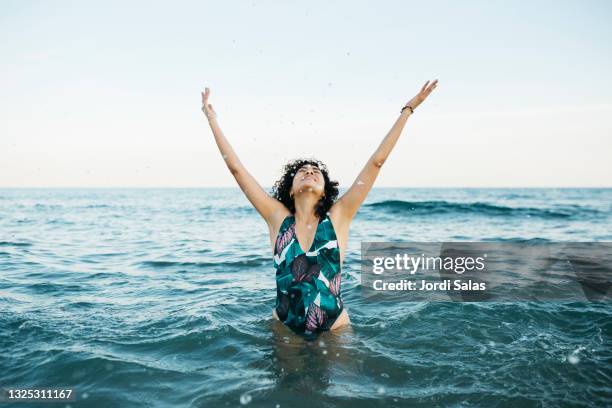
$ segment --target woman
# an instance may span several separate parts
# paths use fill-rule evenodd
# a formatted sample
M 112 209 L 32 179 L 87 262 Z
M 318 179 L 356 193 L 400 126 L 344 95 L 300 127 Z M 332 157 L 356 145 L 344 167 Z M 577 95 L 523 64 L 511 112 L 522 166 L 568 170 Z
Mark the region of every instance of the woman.
M 330 180 L 326 167 L 318 160 L 298 159 L 285 166 L 283 176 L 275 183 L 272 196 L 264 190 L 241 163 L 219 126 L 216 113 L 208 100 L 211 92 L 207 87 L 202 94 L 202 109 L 208 120 L 216 142 L 229 170 L 248 199 L 267 223 L 276 271 L 277 292 L 276 305 L 271 314 L 295 332 L 308 334 L 324 330 L 332 330 L 349 324 L 350 320 L 342 300 L 340 285 L 340 273 L 348 240 L 350 223 L 373 185 L 380 170 L 396 143 L 408 118 L 436 87 L 438 81 L 434 80 L 431 84 L 427 81 L 416 96 L 401 109 L 399 117 L 349 189 L 338 200 L 338 183 Z

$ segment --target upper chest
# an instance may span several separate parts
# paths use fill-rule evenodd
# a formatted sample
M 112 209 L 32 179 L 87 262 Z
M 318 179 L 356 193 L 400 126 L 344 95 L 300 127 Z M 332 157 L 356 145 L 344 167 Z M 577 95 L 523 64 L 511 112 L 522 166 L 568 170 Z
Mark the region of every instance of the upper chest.
M 324 228 L 325 219 L 317 223 L 309 224 L 299 224 L 293 219 L 289 228 L 293 228 L 293 234 L 295 238 L 295 242 L 304 253 L 309 252 L 313 249 L 316 240 L 328 240 L 332 237 L 324 236 L 324 231 L 320 231 Z
M 319 248 L 329 244 L 330 241 L 335 241 L 339 252 L 340 264 L 342 265 L 346 249 L 346 245 L 348 240 L 348 229 L 343 227 L 342 223 L 331 214 L 315 225 L 302 224 L 296 223 L 293 217 L 289 219 L 287 224 L 284 229 L 284 234 L 278 236 L 281 240 L 290 235 L 293 239 L 293 245 L 295 245 L 304 253 L 315 252 Z

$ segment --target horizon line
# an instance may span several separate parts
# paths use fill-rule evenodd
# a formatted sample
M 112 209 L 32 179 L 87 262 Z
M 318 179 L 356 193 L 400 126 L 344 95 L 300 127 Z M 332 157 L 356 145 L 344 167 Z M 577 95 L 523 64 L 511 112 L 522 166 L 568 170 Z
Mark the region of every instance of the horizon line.
M 239 186 L 0 186 L 0 189 L 216 189 L 235 189 L 240 190 Z M 379 188 L 392 189 L 611 189 L 612 186 L 552 186 L 547 186 L 373 186 L 372 190 Z M 265 190 L 273 187 L 266 187 L 261 186 Z M 341 189 L 348 187 L 338 187 Z

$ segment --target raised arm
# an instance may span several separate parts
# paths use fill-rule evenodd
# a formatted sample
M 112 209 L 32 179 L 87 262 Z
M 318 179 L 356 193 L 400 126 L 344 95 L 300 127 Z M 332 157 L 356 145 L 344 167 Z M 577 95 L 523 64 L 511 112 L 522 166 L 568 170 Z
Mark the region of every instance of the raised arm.
M 217 116 L 211 104 L 207 103 L 210 93 L 208 86 L 202 94 L 202 110 L 208 119 L 209 124 L 214 135 L 215 140 L 221 154 L 229 170 L 234 177 L 244 194 L 258 212 L 266 221 L 270 225 L 273 220 L 284 210 L 284 205 L 267 193 L 247 170 L 241 162 L 223 133 L 217 121 Z
M 395 145 L 401 133 L 408 118 L 414 109 L 421 104 L 437 85 L 437 79 L 430 84 L 428 80 L 416 96 L 407 103 L 392 127 L 376 150 L 369 159 L 351 186 L 337 201 L 330 211 L 337 211 L 344 222 L 349 223 L 357 212 L 362 203 L 371 189 L 377 177 L 382 166 L 388 157 Z

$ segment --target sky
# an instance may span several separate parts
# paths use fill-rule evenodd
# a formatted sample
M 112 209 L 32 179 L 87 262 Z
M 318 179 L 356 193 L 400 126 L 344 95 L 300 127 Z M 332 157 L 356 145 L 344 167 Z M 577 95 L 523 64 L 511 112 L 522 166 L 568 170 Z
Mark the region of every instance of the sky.
M 209 187 L 237 186 L 221 157 L 202 109 L 200 92 L 208 85 L 220 127 L 248 170 L 267 189 L 275 182 L 287 160 L 309 156 L 323 161 L 342 188 L 349 186 L 399 116 L 400 109 L 429 80 L 438 79 L 438 86 L 408 120 L 400 138 L 381 171 L 374 187 L 612 187 L 612 1 L 309 1 L 28 1 L 4 0 L 0 14 L 0 187 Z

